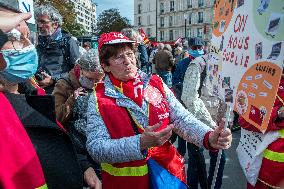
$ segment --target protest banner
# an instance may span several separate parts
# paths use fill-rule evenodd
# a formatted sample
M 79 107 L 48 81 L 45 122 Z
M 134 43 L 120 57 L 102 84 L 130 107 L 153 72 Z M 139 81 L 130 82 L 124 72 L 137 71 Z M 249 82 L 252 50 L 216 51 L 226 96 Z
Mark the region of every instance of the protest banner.
M 212 93 L 231 103 L 232 108 L 254 126 L 264 133 L 267 128 L 273 105 L 275 100 L 279 82 L 281 77 L 284 57 L 283 47 L 284 31 L 284 12 L 283 7 L 284 5 L 282 0 L 258 0 L 254 1 L 244 0 L 218 0 L 215 5 L 212 40 L 209 55 L 208 76 L 207 83 Z
M 283 47 L 284 33 L 284 2 L 281 0 L 256 0 L 252 1 L 248 0 L 217 0 L 214 9 L 213 33 L 209 55 L 209 62 L 207 70 L 208 76 L 206 83 L 211 92 L 226 101 L 241 116 L 248 122 L 258 129 L 260 133 L 248 131 L 243 129 L 239 145 L 237 151 L 240 163 L 248 182 L 253 185 L 256 183 L 263 158 L 262 153 L 269 144 L 279 138 L 279 132 L 271 132 L 265 133 L 270 117 L 278 89 L 279 82 L 281 77 L 284 57 Z

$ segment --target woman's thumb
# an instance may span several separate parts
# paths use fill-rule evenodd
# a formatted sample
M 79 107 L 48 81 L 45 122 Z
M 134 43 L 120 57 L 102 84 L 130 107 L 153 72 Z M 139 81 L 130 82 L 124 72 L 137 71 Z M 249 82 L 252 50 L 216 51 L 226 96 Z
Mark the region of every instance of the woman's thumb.
M 224 129 L 224 125 L 220 125 L 216 127 L 214 131 L 216 134 L 220 134 Z

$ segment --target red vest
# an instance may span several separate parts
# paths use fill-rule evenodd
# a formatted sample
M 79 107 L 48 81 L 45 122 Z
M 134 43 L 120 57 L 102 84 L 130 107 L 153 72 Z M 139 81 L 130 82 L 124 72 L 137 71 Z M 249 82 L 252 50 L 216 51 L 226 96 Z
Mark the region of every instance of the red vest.
M 150 188 L 150 186 L 147 163 L 147 158 L 144 159 L 130 162 L 109 164 L 103 163 L 102 166 L 102 179 L 104 188 L 109 189 L 113 188 L 134 189 L 145 189 Z M 124 137 L 134 136 L 135 134 L 132 126 L 132 122 L 126 108 L 116 105 L 116 99 L 106 96 L 105 91 L 104 84 L 98 84 L 96 87 L 95 94 L 97 98 L 97 107 L 112 139 L 118 139 Z M 156 76 L 152 76 L 149 84 L 144 90 L 144 100 L 149 101 L 148 109 L 149 125 L 153 125 L 161 121 L 162 123 L 161 129 L 165 128 L 170 123 L 169 116 L 169 109 L 168 104 L 161 79 Z M 162 147 L 155 147 L 148 150 L 148 157 L 152 157 L 154 159 L 162 166 L 182 181 L 185 182 L 184 158 L 180 156 L 175 148 L 167 141 Z M 141 134 L 143 132 L 143 128 L 138 123 L 132 115 L 132 117 Z
M 282 131 L 278 131 L 281 133 L 281 137 L 269 145 L 267 149 L 265 150 L 263 154 L 263 158 L 261 167 L 258 178 L 261 181 L 265 184 L 274 188 L 283 188 L 284 186 L 284 129 L 280 130 Z

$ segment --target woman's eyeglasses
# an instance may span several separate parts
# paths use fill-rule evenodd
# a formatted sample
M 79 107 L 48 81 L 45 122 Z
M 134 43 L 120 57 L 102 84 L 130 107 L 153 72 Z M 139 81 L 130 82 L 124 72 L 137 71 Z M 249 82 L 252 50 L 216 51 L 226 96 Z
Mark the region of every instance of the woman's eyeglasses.
M 129 52 L 122 53 L 118 55 L 113 58 L 116 63 L 119 64 L 123 63 L 126 57 L 127 59 L 134 60 L 135 58 L 135 54 L 131 51 L 127 51 Z

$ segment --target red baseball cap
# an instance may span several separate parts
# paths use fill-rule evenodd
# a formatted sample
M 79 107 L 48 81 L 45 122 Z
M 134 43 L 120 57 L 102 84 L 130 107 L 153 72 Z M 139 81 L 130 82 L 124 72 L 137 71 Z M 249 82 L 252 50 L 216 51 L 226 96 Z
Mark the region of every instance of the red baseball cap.
M 119 32 L 108 32 L 110 33 L 105 33 L 100 35 L 100 37 L 98 41 L 98 49 L 99 51 L 101 47 L 106 44 L 110 44 L 125 43 L 135 43 L 135 41 L 133 41 L 128 38 L 121 33 Z

